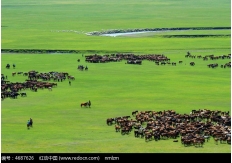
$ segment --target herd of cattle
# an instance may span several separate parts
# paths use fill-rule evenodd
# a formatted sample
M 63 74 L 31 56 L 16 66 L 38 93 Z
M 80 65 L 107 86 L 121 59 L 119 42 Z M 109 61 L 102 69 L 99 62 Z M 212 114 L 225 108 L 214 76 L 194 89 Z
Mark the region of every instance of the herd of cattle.
M 4 100 L 4 99 L 10 97 L 8 98 L 16 99 L 20 94 L 22 98 L 27 96 L 26 92 L 22 92 L 25 90 L 29 89 L 34 92 L 37 92 L 38 89 L 42 89 L 41 90 L 45 89 L 52 90 L 53 87 L 57 87 L 57 83 L 55 82 L 61 82 L 67 78 L 70 80 L 74 80 L 75 79 L 74 76 L 70 76 L 67 72 L 54 72 L 40 73 L 37 71 L 31 70 L 33 71 L 25 72 L 27 73 L 19 72 L 14 72 L 12 73 L 12 77 L 13 77 L 17 75 L 22 75 L 28 78 L 24 81 L 26 82 L 16 82 L 14 83 L 7 80 L 8 77 L 6 75 L 2 74 L 1 75 L 1 99 Z M 53 82 L 50 81 L 52 80 Z
M 3 99 L 7 97 L 16 98 L 20 95 L 22 96 L 26 96 L 26 92 L 19 93 L 18 91 L 24 90 L 29 87 L 31 90 L 36 92 L 39 87 L 40 89 L 47 88 L 52 91 L 52 87 L 57 86 L 57 83 L 49 83 L 50 80 L 61 82 L 67 78 L 70 80 L 75 80 L 75 77 L 67 74 L 69 73 L 61 72 L 62 73 L 56 72 L 40 73 L 33 70 L 25 73 L 21 72 L 13 72 L 11 76 L 21 75 L 29 77 L 25 82 L 21 83 L 19 82 L 13 83 L 9 81 L 5 80 L 8 76 L 1 75 L 1 98 Z M 120 53 L 116 54 L 110 54 L 100 55 L 95 54 L 93 55 L 85 55 L 85 61 L 91 63 L 98 63 L 115 62 L 119 62 L 123 60 L 127 60 L 126 64 L 136 64 L 141 65 L 143 60 L 153 61 L 157 65 L 163 65 L 170 64 L 176 67 L 176 62 L 170 62 L 170 58 L 162 54 L 150 54 L 136 55 L 131 53 L 129 54 L 123 54 Z M 214 61 L 220 59 L 231 59 L 231 54 L 225 55 L 216 56 L 212 54 L 213 55 L 207 55 L 203 56 L 199 55 L 192 55 L 188 51 L 184 58 L 197 58 L 205 60 L 210 60 Z M 218 63 L 213 63 L 206 65 L 210 68 L 215 68 L 219 66 Z M 230 61 L 220 66 L 223 68 L 231 67 L 231 63 Z M 82 71 L 84 70 L 88 70 L 88 66 L 84 67 L 83 65 L 78 65 L 78 69 Z M 194 66 L 196 62 L 189 62 L 190 66 Z M 7 64 L 6 67 L 8 69 L 10 68 L 10 64 Z M 183 61 L 178 61 L 179 65 L 183 63 Z M 76 61 L 80 62 L 80 58 Z M 13 64 L 13 68 L 15 68 L 15 64 Z M 43 81 L 36 81 L 40 79 Z
M 231 54 L 223 55 L 216 56 L 212 54 L 213 55 L 204 55 L 206 56 L 199 55 L 195 56 L 197 55 L 191 55 L 190 52 L 186 52 L 188 53 L 185 56 L 185 58 L 194 58 L 203 59 L 204 61 L 211 60 L 213 61 L 221 59 L 223 60 L 228 59 L 230 60 L 231 58 Z M 206 65 L 210 68 L 215 68 L 219 66 L 218 63 L 213 63 Z M 225 67 L 231 68 L 231 63 L 230 61 L 228 62 L 223 65 L 221 65 L 221 68 L 227 68 Z M 190 64 L 191 66 L 191 63 Z M 195 66 L 195 63 L 194 64 Z
M 145 54 L 141 55 L 129 54 L 125 54 L 117 53 L 119 54 L 114 54 L 96 55 L 98 54 L 90 55 L 86 55 L 85 57 L 85 61 L 91 63 L 102 63 L 115 62 L 119 62 L 123 60 L 126 60 L 126 64 L 136 64 L 141 65 L 143 60 L 146 60 L 155 62 L 156 65 L 171 65 L 176 66 L 177 62 L 170 62 L 170 58 L 162 54 Z M 187 52 L 186 56 L 185 54 L 185 58 L 197 58 L 205 60 L 210 60 L 214 61 L 220 59 L 229 59 L 230 61 L 231 55 L 231 54 L 226 55 L 222 55 L 216 56 L 212 54 L 213 55 L 207 55 L 203 56 L 199 55 L 191 55 L 190 52 Z M 221 65 L 221 68 L 231 67 L 231 62 L 224 63 L 226 64 Z M 217 63 L 207 64 L 208 67 L 213 68 L 218 67 L 218 65 Z M 195 62 L 189 62 L 190 66 L 194 66 L 195 64 Z M 183 61 L 178 61 L 179 64 L 183 63 Z
M 200 109 L 198 110 L 193 110 L 188 114 L 177 114 L 174 110 L 160 111 L 136 111 L 138 110 L 132 112 L 132 118 L 129 116 L 116 117 L 112 118 L 107 118 L 106 124 L 110 126 L 114 126 L 116 132 L 121 132 L 122 135 L 129 134 L 134 130 L 134 137 L 139 138 L 145 138 L 146 142 L 153 140 L 157 141 L 167 139 L 173 139 L 173 142 L 178 142 L 178 136 L 181 142 L 184 146 L 189 146 L 202 147 L 204 143 L 209 141 L 211 137 L 215 142 L 216 145 L 218 142 L 231 144 L 231 118 L 228 112 L 219 111 L 219 110 L 214 111 L 207 109 Z
M 102 63 L 115 62 L 119 62 L 123 60 L 127 60 L 126 64 L 137 64 L 141 65 L 143 60 L 157 61 L 160 62 L 170 61 L 170 59 L 166 56 L 162 54 L 150 54 L 144 55 L 146 54 L 141 55 L 129 54 L 123 54 L 117 53 L 119 54 L 114 54 L 96 55 L 98 54 L 91 55 L 87 55 L 85 56 L 85 60 L 86 62 L 95 63 Z

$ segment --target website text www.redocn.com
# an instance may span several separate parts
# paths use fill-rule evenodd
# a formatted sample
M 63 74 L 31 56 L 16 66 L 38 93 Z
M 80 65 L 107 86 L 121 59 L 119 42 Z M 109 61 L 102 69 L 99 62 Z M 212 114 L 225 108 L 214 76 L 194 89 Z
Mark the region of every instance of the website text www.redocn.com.
M 83 157 L 79 156 L 75 157 L 69 157 L 59 156 L 59 159 L 57 160 L 61 161 L 65 161 L 66 159 L 66 161 L 71 160 L 69 161 L 74 160 L 89 160 L 87 161 L 92 160 L 94 161 L 95 160 L 99 161 L 100 159 L 99 155 L 98 157 Z

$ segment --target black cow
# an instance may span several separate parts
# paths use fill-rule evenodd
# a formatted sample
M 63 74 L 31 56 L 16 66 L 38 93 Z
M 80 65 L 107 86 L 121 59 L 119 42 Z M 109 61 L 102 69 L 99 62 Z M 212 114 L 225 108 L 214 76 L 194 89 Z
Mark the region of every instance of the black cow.
M 27 125 L 27 129 L 30 129 L 30 127 L 33 127 L 33 121 L 30 117 L 30 120 L 28 120 Z
M 132 115 L 135 116 L 138 112 L 138 110 L 134 111 L 133 110 Z
M 28 95 L 24 92 L 19 94 L 21 94 L 21 97 L 27 96 Z
M 193 66 L 195 65 L 195 62 L 190 62 L 190 65 Z
M 21 95 L 17 92 L 11 92 L 10 97 L 15 98 L 13 99 L 17 98 L 18 95 Z
M 6 67 L 8 70 L 10 68 L 10 64 L 7 64 Z
M 112 120 L 112 118 L 108 118 L 106 121 L 107 125 L 112 125 L 113 118 Z
M 33 121 L 31 117 L 30 120 L 30 126 L 33 127 Z

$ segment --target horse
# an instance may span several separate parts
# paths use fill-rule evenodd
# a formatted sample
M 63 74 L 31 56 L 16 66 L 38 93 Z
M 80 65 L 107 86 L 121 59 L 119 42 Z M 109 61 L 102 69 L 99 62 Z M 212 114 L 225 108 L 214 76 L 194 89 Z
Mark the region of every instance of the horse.
M 86 103 L 81 103 L 80 107 L 81 106 L 82 107 L 83 106 L 88 107 L 89 105 L 89 109 L 91 104 L 88 102 L 84 102 Z

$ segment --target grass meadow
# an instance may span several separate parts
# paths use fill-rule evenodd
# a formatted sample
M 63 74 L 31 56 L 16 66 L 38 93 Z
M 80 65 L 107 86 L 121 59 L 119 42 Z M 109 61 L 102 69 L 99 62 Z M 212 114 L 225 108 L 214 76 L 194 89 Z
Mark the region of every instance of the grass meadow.
M 231 153 L 231 146 L 227 144 L 215 144 L 212 138 L 201 149 L 193 146 L 185 147 L 180 142 L 174 143 L 172 139 L 146 142 L 141 138 L 135 138 L 133 132 L 127 135 L 115 132 L 114 126 L 107 126 L 106 119 L 121 116 L 129 116 L 133 119 L 131 112 L 137 110 L 142 111 L 155 110 L 153 111 L 173 110 L 182 114 L 189 114 L 191 110 L 205 109 L 227 111 L 231 111 L 231 69 L 218 67 L 214 69 L 208 68 L 206 64 L 217 63 L 221 65 L 227 63 L 230 59 L 209 60 L 185 58 L 186 52 L 190 51 L 192 55 L 226 55 L 231 53 L 231 38 L 227 36 L 195 38 L 172 38 L 156 37 L 162 34 L 136 37 L 118 37 L 86 36 L 86 32 L 114 29 L 152 28 L 167 27 L 226 27 L 231 26 L 230 11 L 230 0 L 198 0 L 192 1 L 188 0 L 170 1 L 147 0 L 143 1 L 135 0 L 119 1 L 99 0 L 78 1 L 72 0 L 42 0 L 38 1 L 26 0 L 22 2 L 15 0 L 2 0 L 1 13 L 1 49 L 39 49 L 80 50 L 79 54 L 60 53 L 45 54 L 1 53 L 1 73 L 8 76 L 8 80 L 12 82 L 23 82 L 28 78 L 22 75 L 11 76 L 12 72 L 26 72 L 33 70 L 40 72 L 48 72 L 52 71 L 67 72 L 75 77 L 70 86 L 67 81 L 57 82 L 58 86 L 51 91 L 46 89 L 35 92 L 26 89 L 27 97 L 19 97 L 15 99 L 8 98 L 1 101 L 1 153 Z M 134 65 L 124 64 L 127 61 L 107 63 L 87 63 L 82 55 L 89 55 L 94 53 L 101 54 L 125 53 L 146 54 L 163 54 L 171 59 L 171 62 L 177 62 L 176 66 L 167 65 L 163 66 L 158 66 L 153 62 L 143 60 L 142 65 Z M 230 34 L 230 31 L 210 31 L 197 31 L 183 32 L 184 35 L 205 34 Z M 89 100 L 93 103 L 91 108 L 81 108 L 79 104 Z M 34 127 L 27 131 L 26 122 L 31 117 L 34 121 Z M 77 70 L 78 65 L 88 66 L 89 71 L 81 71 Z M 193 61 L 197 64 L 194 67 L 188 64 Z M 11 64 L 10 70 L 5 68 L 7 63 Z M 16 64 L 16 68 L 12 69 L 12 63 Z M 177 63 L 182 60 L 182 64 Z

